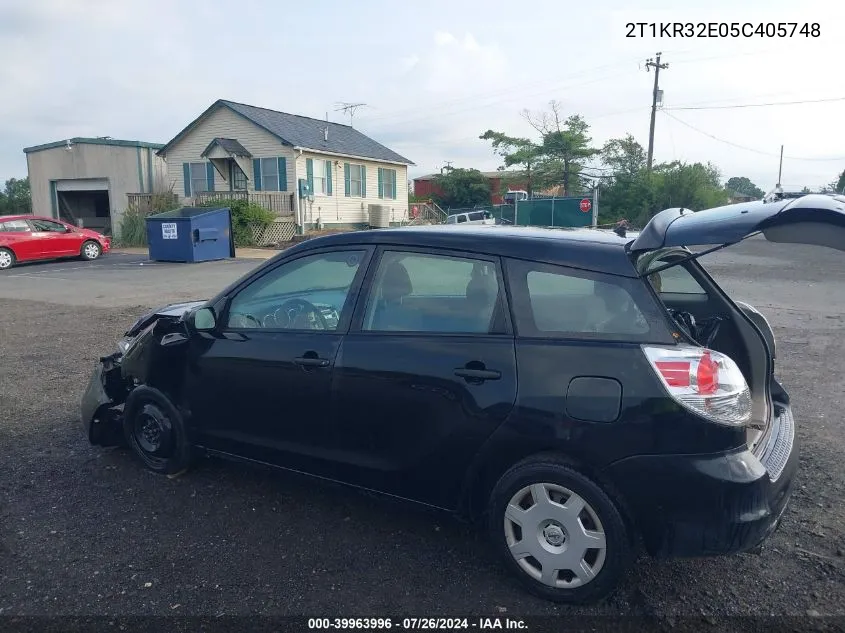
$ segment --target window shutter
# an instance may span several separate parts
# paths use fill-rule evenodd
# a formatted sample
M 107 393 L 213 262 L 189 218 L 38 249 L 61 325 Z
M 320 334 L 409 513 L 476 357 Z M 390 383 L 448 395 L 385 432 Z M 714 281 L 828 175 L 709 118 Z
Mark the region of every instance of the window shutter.
M 234 173 L 235 175 L 234 167 L 234 163 L 230 161 L 229 164 L 228 176 L 229 184 L 229 190 L 230 192 L 234 190 Z
M 348 197 L 351 195 L 350 172 L 350 163 L 344 163 L 345 192 L 345 196 Z
M 215 173 L 215 169 L 212 163 L 208 162 L 206 165 L 206 172 L 208 192 L 209 191 L 213 192 L 215 189 L 215 179 L 214 175 Z
M 361 172 L 361 197 L 365 198 L 367 194 L 366 193 L 366 167 L 363 165 L 360 166 Z
M 254 177 L 254 191 L 262 191 L 261 174 L 261 159 L 253 159 Z
M 332 173 L 332 160 L 325 160 L 325 173 L 326 181 L 327 195 L 331 196 L 333 194 Z
M 279 191 L 287 191 L 287 180 L 286 161 L 286 157 L 278 157 L 278 169 L 279 187 Z
M 313 160 L 310 158 L 306 158 L 306 177 L 309 189 L 313 195 L 314 194 L 313 171 Z
M 384 193 L 383 168 L 379 167 L 378 170 L 378 198 L 384 198 Z
M 191 197 L 191 174 L 190 163 L 185 162 L 187 163 L 183 163 L 184 192 L 184 197 Z
M 394 168 L 394 170 L 390 170 L 392 173 L 393 178 L 392 193 L 391 198 L 396 200 L 398 193 L 398 189 L 397 172 Z

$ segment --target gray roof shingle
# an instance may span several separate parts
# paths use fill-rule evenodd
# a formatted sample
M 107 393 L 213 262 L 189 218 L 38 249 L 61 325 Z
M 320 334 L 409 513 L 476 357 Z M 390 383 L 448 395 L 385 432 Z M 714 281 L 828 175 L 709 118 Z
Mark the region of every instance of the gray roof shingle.
M 226 138 L 215 138 L 206 148 L 201 155 L 201 157 L 205 157 L 215 145 L 219 145 L 222 149 L 231 154 L 237 156 L 252 157 L 252 154 L 242 146 L 240 142 L 234 139 Z
M 193 125 L 217 107 L 223 105 L 279 138 L 282 143 L 290 146 L 372 159 L 413 165 L 413 162 L 377 142 L 350 126 L 318 119 L 286 113 L 221 99 L 214 104 L 168 143 L 159 153 L 165 155 L 169 147 L 191 129 Z M 327 140 L 325 134 L 326 126 L 328 129 Z

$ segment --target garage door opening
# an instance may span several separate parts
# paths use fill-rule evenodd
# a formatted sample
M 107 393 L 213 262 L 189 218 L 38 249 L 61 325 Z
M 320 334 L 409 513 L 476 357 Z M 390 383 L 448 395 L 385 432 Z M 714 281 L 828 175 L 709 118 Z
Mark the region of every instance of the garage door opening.
M 107 181 L 103 179 L 78 179 L 57 181 L 56 186 L 57 203 L 59 218 L 72 224 L 111 235 L 111 207 Z
M 57 193 L 61 219 L 78 226 L 95 230 L 111 236 L 111 222 L 109 198 L 108 191 L 66 191 Z

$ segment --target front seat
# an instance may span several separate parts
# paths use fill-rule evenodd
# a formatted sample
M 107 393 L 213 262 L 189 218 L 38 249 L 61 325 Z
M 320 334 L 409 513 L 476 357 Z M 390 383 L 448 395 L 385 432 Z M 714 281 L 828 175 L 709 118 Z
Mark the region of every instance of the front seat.
M 415 319 L 413 313 L 407 306 L 403 305 L 404 298 L 411 294 L 413 290 L 409 274 L 403 264 L 396 262 L 387 269 L 381 281 L 381 290 L 372 325 L 373 330 L 399 330 L 412 331 L 416 329 Z

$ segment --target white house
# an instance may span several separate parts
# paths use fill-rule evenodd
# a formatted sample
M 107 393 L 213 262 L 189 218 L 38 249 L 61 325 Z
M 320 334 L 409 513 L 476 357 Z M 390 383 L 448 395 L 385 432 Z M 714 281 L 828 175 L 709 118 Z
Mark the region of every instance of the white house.
M 244 197 L 294 221 L 301 231 L 316 227 L 361 227 L 370 224 L 370 212 L 377 206 L 389 213 L 390 222 L 399 222 L 408 218 L 407 168 L 412 162 L 349 126 L 219 99 L 158 151 L 158 155 L 165 158 L 169 183 L 185 205 L 231 197 Z

